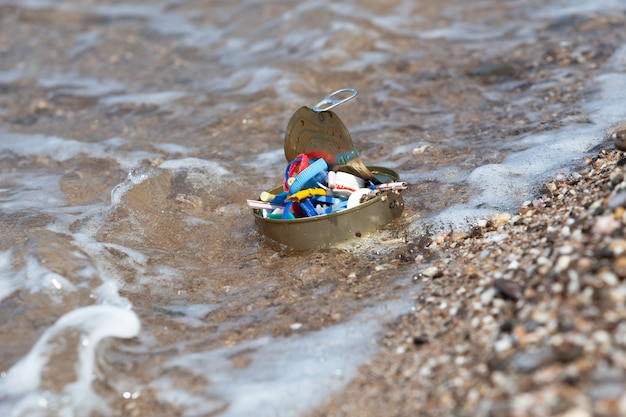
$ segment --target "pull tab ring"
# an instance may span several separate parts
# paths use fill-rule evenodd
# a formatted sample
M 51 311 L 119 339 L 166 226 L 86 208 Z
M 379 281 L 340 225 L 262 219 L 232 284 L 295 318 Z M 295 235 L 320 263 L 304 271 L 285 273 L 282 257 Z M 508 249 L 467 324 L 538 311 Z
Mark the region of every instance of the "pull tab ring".
M 341 104 L 354 98 L 357 94 L 357 90 L 352 88 L 344 88 L 336 91 L 330 94 L 315 105 L 310 109 L 314 112 L 320 112 L 329 110 Z M 337 99 L 333 97 L 347 92 L 351 94 L 346 97 Z

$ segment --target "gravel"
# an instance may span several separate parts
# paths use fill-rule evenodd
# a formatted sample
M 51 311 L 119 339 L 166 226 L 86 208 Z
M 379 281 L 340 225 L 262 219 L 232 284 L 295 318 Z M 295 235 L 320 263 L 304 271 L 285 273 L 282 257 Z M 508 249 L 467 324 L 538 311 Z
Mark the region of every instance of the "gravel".
M 603 149 L 596 157 L 585 159 L 586 169 L 568 176 L 559 176 L 546 184 L 541 195 L 523 204 L 516 213 L 501 213 L 470 231 L 457 231 L 421 240 L 421 251 L 414 262 L 423 267 L 416 282 L 424 286 L 411 312 L 395 321 L 382 339 L 380 353 L 362 368 L 358 377 L 343 391 L 310 415 L 341 416 L 432 416 L 603 416 L 626 415 L 626 219 L 626 158 L 620 149 Z

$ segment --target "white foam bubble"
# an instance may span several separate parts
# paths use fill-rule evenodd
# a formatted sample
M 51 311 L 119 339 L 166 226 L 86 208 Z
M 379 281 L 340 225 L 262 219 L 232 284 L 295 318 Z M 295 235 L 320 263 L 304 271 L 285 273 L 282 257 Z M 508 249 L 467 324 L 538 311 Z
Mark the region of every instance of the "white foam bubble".
M 419 32 L 419 36 L 425 39 L 435 39 L 439 38 L 453 40 L 465 40 L 484 41 L 499 38 L 504 38 L 503 35 L 517 27 L 515 22 L 505 25 L 500 25 L 496 27 L 489 27 L 482 25 L 457 21 L 446 27 Z
M 137 94 L 130 94 L 116 95 L 105 97 L 100 100 L 103 104 L 111 106 L 112 105 L 126 104 L 130 103 L 139 104 L 148 104 L 159 105 L 171 102 L 181 98 L 187 96 L 187 93 L 179 91 L 162 91 L 160 92 Z
M 108 157 L 114 158 L 123 169 L 130 169 L 137 166 L 141 160 L 160 156 L 159 154 L 142 151 L 130 151 L 119 148 L 127 141 L 121 138 L 113 138 L 100 142 L 83 142 L 76 140 L 39 134 L 24 134 L 8 132 L 0 127 L 0 150 L 7 150 L 21 156 L 46 155 L 55 161 L 62 162 L 82 154 L 95 158 L 104 159 Z
M 138 168 L 129 172 L 125 181 L 116 185 L 111 191 L 111 203 L 113 206 L 121 204 L 123 196 L 134 186 L 140 184 L 155 175 L 155 171 L 151 170 L 147 170 L 143 168 Z
M 86 97 L 97 97 L 125 90 L 125 85 L 115 80 L 99 79 L 82 77 L 78 74 L 48 74 L 38 77 L 38 81 L 44 88 L 55 88 L 57 92 Z
M 0 180 L 12 183 L 13 187 L 4 192 L 0 192 L 0 208 L 7 213 L 22 212 L 26 210 L 39 210 L 44 211 L 65 206 L 67 203 L 59 187 L 59 181 L 60 177 L 56 175 L 25 173 L 18 175 L 16 173 L 0 174 Z
M 35 256 L 28 256 L 25 268 L 25 280 L 24 284 L 27 289 L 34 293 L 44 291 L 52 297 L 50 298 L 61 300 L 53 295 L 58 291 L 61 292 L 71 292 L 76 290 L 76 288 L 73 284 L 60 274 L 53 272 L 41 265 Z
M 4 300 L 8 296 L 20 287 L 21 281 L 20 276 L 11 270 L 12 251 L 10 250 L 0 252 L 0 301 Z
M 527 149 L 509 154 L 501 163 L 483 165 L 473 170 L 466 178 L 472 189 L 473 195 L 467 203 L 454 205 L 433 216 L 429 217 L 425 220 L 445 229 L 450 227 L 462 229 L 475 222 L 477 218 L 489 216 L 500 211 L 512 210 L 531 197 L 537 185 L 559 173 L 568 172 L 581 163 L 581 157 L 605 139 L 607 129 L 626 120 L 626 109 L 623 105 L 626 100 L 626 74 L 610 72 L 598 76 L 592 83 L 599 87 L 599 92 L 584 106 L 585 114 L 589 115 L 592 123 L 578 124 L 572 123 L 560 129 L 538 134 L 529 134 L 520 140 L 518 144 L 529 145 Z M 424 221 L 418 220 L 411 227 L 415 229 L 421 229 Z M 626 46 L 618 51 L 618 55 L 625 54 Z
M 0 83 L 4 83 L 9 84 L 21 78 L 22 74 L 22 72 L 18 70 L 10 70 L 8 71 L 0 71 Z
M 173 154 L 187 154 L 191 152 L 196 150 L 198 148 L 192 148 L 184 146 L 179 144 L 163 143 L 152 144 L 157 149 L 162 150 L 165 152 Z
M 355 375 L 359 366 L 377 350 L 375 337 L 383 322 L 409 310 L 411 304 L 404 301 L 392 301 L 364 311 L 346 322 L 319 331 L 300 334 L 285 338 L 264 337 L 229 348 L 218 349 L 206 352 L 184 354 L 166 363 L 164 367 L 175 369 L 180 368 L 201 375 L 209 381 L 209 385 L 199 395 L 176 389 L 169 377 L 162 377 L 152 383 L 159 399 L 164 402 L 185 407 L 185 415 L 207 415 L 227 406 L 219 415 L 223 417 L 252 415 L 260 417 L 271 416 L 296 416 L 314 407 L 331 392 L 335 392 L 348 383 Z M 249 365 L 243 368 L 236 367 L 231 359 L 238 355 L 248 356 Z
M 85 151 L 85 147 L 90 145 L 73 140 L 56 137 L 37 134 L 30 135 L 4 132 L 0 130 L 0 134 L 7 139 L 0 144 L 0 149 L 6 149 L 20 156 L 41 154 L 48 155 L 56 161 L 63 161 L 72 158 Z
M 241 164 L 248 167 L 252 167 L 262 172 L 268 172 L 269 170 L 273 170 L 280 171 L 276 168 L 287 164 L 286 163 L 284 153 L 284 149 L 280 148 L 275 150 L 261 153 L 255 155 L 249 160 Z
M 187 158 L 165 161 L 158 166 L 161 168 L 171 170 L 184 170 L 201 169 L 209 171 L 213 174 L 222 176 L 230 173 L 229 171 L 217 162 L 203 159 L 189 157 Z
M 108 409 L 104 402 L 93 389 L 92 384 L 96 364 L 95 355 L 96 347 L 101 340 L 109 337 L 130 338 L 139 334 L 140 322 L 136 315 L 130 310 L 112 306 L 100 305 L 93 305 L 76 309 L 63 316 L 44 332 L 27 355 L 18 361 L 0 380 L 0 411 L 2 415 L 23 416 L 48 416 L 51 412 L 57 415 L 89 415 L 95 411 L 107 414 Z M 69 363 L 76 373 L 76 379 L 63 387 L 59 394 L 41 391 L 41 377 L 46 368 L 61 365 L 49 362 L 55 350 L 53 346 L 55 339 L 70 330 L 81 332 L 78 346 L 67 346 L 66 349 L 75 349 L 78 355 L 78 363 Z
M 545 17 L 558 17 L 579 14 L 585 14 L 597 12 L 606 13 L 618 10 L 624 10 L 625 6 L 623 0 L 607 0 L 579 1 L 573 2 L 565 0 L 559 0 L 559 1 L 547 3 L 545 6 L 539 8 L 534 15 L 538 18 L 545 19 Z

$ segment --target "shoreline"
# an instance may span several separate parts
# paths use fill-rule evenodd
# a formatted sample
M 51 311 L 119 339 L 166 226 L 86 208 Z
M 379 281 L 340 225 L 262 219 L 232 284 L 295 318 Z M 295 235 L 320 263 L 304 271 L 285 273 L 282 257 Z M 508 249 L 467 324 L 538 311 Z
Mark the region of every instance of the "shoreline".
M 436 235 L 418 248 L 418 257 L 428 258 L 428 265 L 413 277 L 414 284 L 423 286 L 411 312 L 395 320 L 381 337 L 379 353 L 361 368 L 357 377 L 309 416 L 390 416 L 417 415 L 502 416 L 557 415 L 567 416 L 626 415 L 626 316 L 626 158 L 623 151 L 606 147 L 593 158 L 585 158 L 586 167 L 568 176 L 559 175 L 544 185 L 542 195 L 522 205 L 516 215 L 500 214 L 469 231 Z

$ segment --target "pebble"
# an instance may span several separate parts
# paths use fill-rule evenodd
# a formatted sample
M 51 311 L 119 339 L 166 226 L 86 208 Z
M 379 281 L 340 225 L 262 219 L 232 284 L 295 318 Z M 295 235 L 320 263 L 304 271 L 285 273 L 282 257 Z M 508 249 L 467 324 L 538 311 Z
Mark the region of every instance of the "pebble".
M 513 345 L 510 337 L 505 337 L 498 340 L 494 343 L 494 348 L 496 352 L 501 353 L 507 351 L 511 349 Z
M 514 355 L 511 361 L 512 366 L 517 370 L 521 372 L 532 372 L 554 361 L 556 358 L 554 354 L 550 348 L 539 348 L 531 350 L 519 352 Z
M 429 249 L 433 256 L 421 275 L 427 279 L 422 285 L 428 308 L 413 310 L 414 317 L 406 322 L 407 335 L 417 334 L 412 343 L 419 351 L 408 349 L 402 355 L 408 369 L 419 370 L 411 382 L 412 392 L 424 392 L 436 407 L 443 407 L 439 394 L 453 388 L 473 392 L 471 405 L 467 395 L 458 406 L 458 415 L 549 415 L 571 417 L 585 417 L 593 415 L 626 415 L 626 400 L 621 400 L 626 384 L 626 213 L 621 204 L 613 208 L 626 192 L 626 159 L 620 151 L 610 150 L 588 160 L 588 168 L 579 175 L 562 176 L 553 180 L 545 188 L 545 195 L 526 202 L 515 217 L 499 214 L 479 223 L 467 234 L 452 230 Z M 411 337 L 407 336 L 389 350 L 392 354 L 396 346 L 411 346 Z M 438 408 L 428 415 L 449 415 L 451 408 Z M 442 276 L 446 270 L 445 278 L 434 280 L 427 277 Z M 610 374 L 607 368 L 614 368 L 618 373 Z
M 422 275 L 426 277 L 432 278 L 438 276 L 439 274 L 440 273 L 438 268 L 433 266 L 431 266 L 426 268 L 422 271 Z
M 563 256 L 559 256 L 554 267 L 555 272 L 559 273 L 564 271 L 569 267 L 571 260 L 570 256 L 565 255 L 561 255 Z
M 593 415 L 587 410 L 582 408 L 576 407 L 575 408 L 571 408 L 558 416 L 561 417 L 590 417 Z
M 621 127 L 617 129 L 609 136 L 615 141 L 615 147 L 620 150 L 625 151 L 626 151 L 626 127 Z
M 506 269 L 509 270 L 514 270 L 519 268 L 519 262 L 516 260 L 512 260 L 509 264 Z
M 511 214 L 507 212 L 503 212 L 496 215 L 491 218 L 491 222 L 493 226 L 497 228 L 509 222 L 511 218 Z
M 618 256 L 625 252 L 626 252 L 626 240 L 621 239 L 618 239 L 611 241 L 608 246 L 608 248 L 614 256 Z
M 623 279 L 626 279 L 626 256 L 621 256 L 617 258 L 616 258 L 614 262 L 613 263 L 613 270 L 616 275 Z
M 593 233 L 603 235 L 610 235 L 614 231 L 620 226 L 619 222 L 615 220 L 612 216 L 603 216 L 598 218 L 594 225 L 592 229 Z
M 487 289 L 481 293 L 480 297 L 480 301 L 483 306 L 487 306 L 487 305 L 491 304 L 492 301 L 497 292 L 495 288 L 489 288 Z
M 600 345 L 608 345 L 610 344 L 612 340 L 610 334 L 604 330 L 598 330 L 593 333 L 592 337 L 594 341 Z
M 465 232 L 455 232 L 451 234 L 451 239 L 453 242 L 457 242 L 468 239 L 469 237 L 469 233 Z
M 417 335 L 419 336 L 415 336 L 412 341 L 415 346 L 420 346 L 425 344 L 429 342 L 429 340 L 427 336 L 423 335 Z
M 594 399 L 618 399 L 622 397 L 624 392 L 624 384 L 622 381 L 609 379 L 595 382 L 590 388 L 589 391 L 590 396 Z
M 513 300 L 518 300 L 522 298 L 523 292 L 522 287 L 517 283 L 508 279 L 501 278 L 494 280 L 494 287 L 502 294 L 506 297 Z
M 607 271 L 600 274 L 599 278 L 605 283 L 609 286 L 613 287 L 617 285 L 619 281 L 617 277 L 613 272 Z

